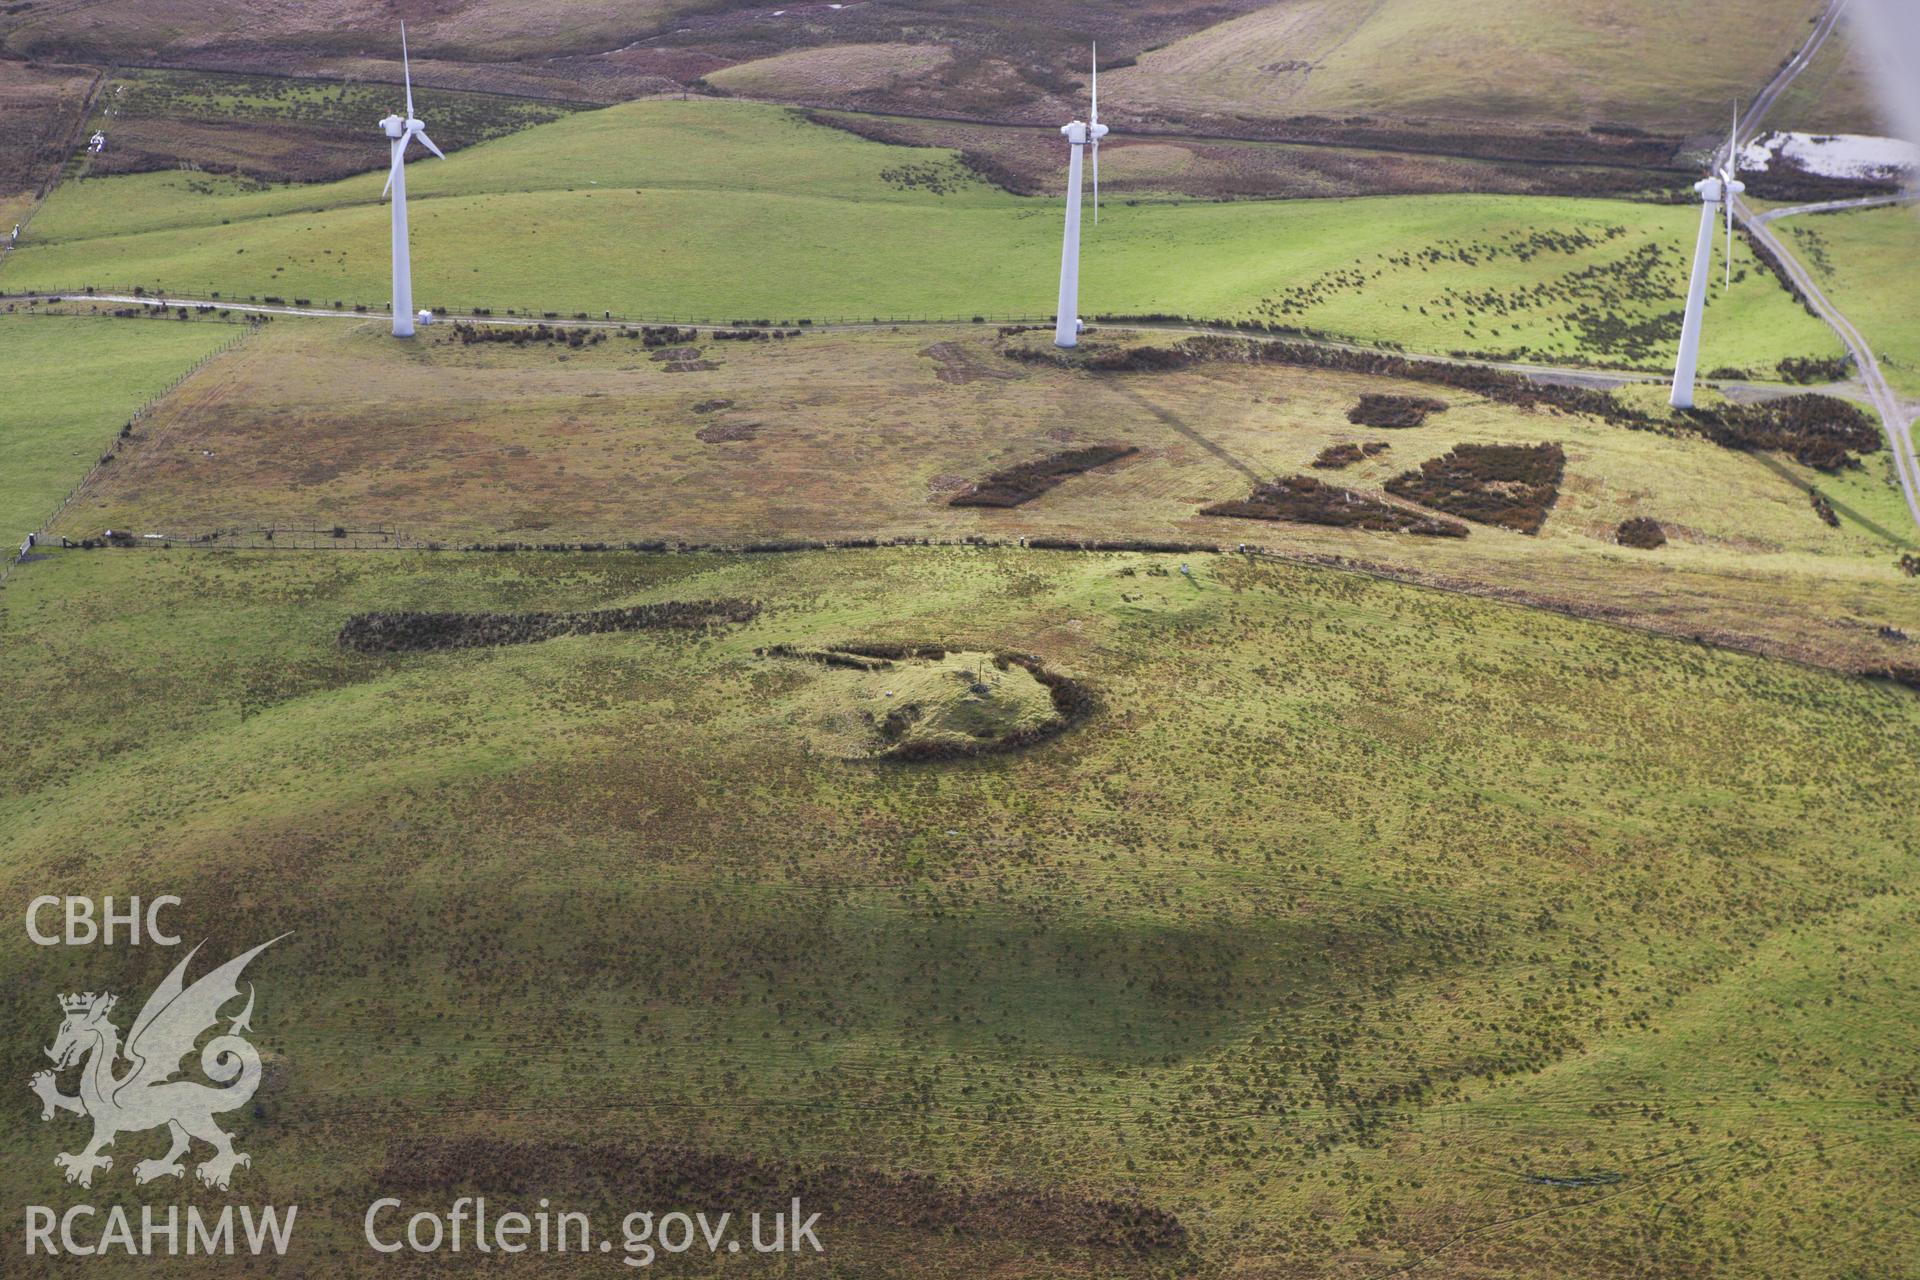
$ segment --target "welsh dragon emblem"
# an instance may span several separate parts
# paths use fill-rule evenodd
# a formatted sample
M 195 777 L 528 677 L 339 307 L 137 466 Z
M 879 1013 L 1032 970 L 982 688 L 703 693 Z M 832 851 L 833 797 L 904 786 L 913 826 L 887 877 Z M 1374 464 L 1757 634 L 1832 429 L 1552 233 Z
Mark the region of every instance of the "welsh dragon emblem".
M 45 1052 L 55 1065 L 34 1075 L 29 1083 L 43 1104 L 42 1120 L 51 1120 L 59 1110 L 87 1116 L 94 1122 L 93 1136 L 82 1152 L 54 1157 L 68 1182 L 91 1187 L 94 1171 L 112 1169 L 112 1158 L 102 1153 L 120 1134 L 167 1127 L 172 1145 L 163 1158 L 139 1160 L 133 1168 L 136 1184 L 185 1174 L 181 1159 L 196 1138 L 214 1148 L 213 1156 L 196 1167 L 197 1178 L 206 1186 L 226 1190 L 236 1167 L 251 1165 L 250 1156 L 233 1150 L 232 1135 L 222 1130 L 213 1117 L 244 1106 L 255 1094 L 262 1076 L 261 1056 L 240 1033 L 249 1031 L 255 998 L 249 983 L 245 1008 L 199 1052 L 201 1070 L 222 1088 L 176 1077 L 201 1036 L 220 1021 L 220 1009 L 240 995 L 239 978 L 246 965 L 280 937 L 238 956 L 187 986 L 183 976 L 198 946 L 170 972 L 142 1007 L 122 1047 L 119 1031 L 110 1019 L 118 997 L 90 992 L 60 997 L 64 1018 L 54 1042 Z M 78 1095 L 60 1094 L 56 1074 L 80 1065 Z M 126 1070 L 115 1071 L 124 1057 Z

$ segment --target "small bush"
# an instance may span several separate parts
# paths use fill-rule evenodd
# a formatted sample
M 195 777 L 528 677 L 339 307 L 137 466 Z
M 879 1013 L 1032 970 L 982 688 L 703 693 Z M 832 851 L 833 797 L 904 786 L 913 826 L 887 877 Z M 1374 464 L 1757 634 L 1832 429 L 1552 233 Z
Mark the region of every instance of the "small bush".
M 1322 450 L 1311 465 L 1316 469 L 1339 470 L 1389 450 L 1390 446 L 1384 442 L 1374 441 L 1361 444 L 1345 443 L 1329 446 Z
M 1664 530 L 1659 522 L 1648 517 L 1633 517 L 1621 523 L 1616 532 L 1616 540 L 1619 545 L 1636 549 L 1651 550 L 1664 545 L 1667 540 Z
M 1385 394 L 1365 394 L 1346 416 L 1351 424 L 1387 429 L 1406 429 L 1420 427 L 1430 415 L 1444 411 L 1449 407 L 1445 401 L 1437 399 Z

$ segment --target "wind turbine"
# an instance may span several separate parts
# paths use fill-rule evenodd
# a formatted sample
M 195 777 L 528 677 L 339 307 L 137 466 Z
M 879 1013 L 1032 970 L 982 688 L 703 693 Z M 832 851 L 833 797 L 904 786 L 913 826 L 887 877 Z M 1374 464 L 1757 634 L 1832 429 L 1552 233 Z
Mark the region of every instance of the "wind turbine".
M 1716 214 L 1724 205 L 1727 243 L 1727 284 L 1730 288 L 1733 247 L 1733 202 L 1746 188 L 1737 178 L 1739 121 L 1736 107 L 1733 127 L 1725 157 L 1718 168 L 1694 187 L 1702 199 L 1702 212 L 1670 402 L 1674 408 L 1692 409 L 1706 289 L 1711 263 Z
M 1065 221 L 1062 265 L 1056 315 L 1056 346 L 1064 348 L 1076 347 L 1081 326 L 1078 316 L 1079 253 L 1083 196 L 1084 153 L 1089 142 L 1093 148 L 1095 217 L 1098 221 L 1098 141 L 1108 133 L 1108 128 L 1099 123 L 1097 104 L 1097 50 L 1096 46 L 1092 75 L 1092 110 L 1089 122 L 1074 120 L 1060 129 L 1070 145 L 1069 185 Z
M 406 96 L 406 117 L 390 115 L 380 121 L 380 126 L 390 141 L 391 163 L 385 194 L 391 194 L 392 237 L 392 332 L 395 337 L 413 337 L 415 320 L 412 301 L 405 175 L 404 170 L 406 151 L 415 136 L 436 156 L 445 160 L 444 154 L 425 133 L 424 123 L 415 116 L 411 90 L 410 67 L 403 22 L 401 29 Z

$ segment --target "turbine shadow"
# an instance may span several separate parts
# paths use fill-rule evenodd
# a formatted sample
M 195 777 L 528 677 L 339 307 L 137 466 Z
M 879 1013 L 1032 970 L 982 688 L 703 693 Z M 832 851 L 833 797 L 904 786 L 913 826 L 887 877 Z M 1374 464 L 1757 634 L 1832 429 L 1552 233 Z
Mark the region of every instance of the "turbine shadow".
M 1856 524 L 1894 546 L 1909 547 L 1912 543 L 1866 517 L 1859 512 L 1822 491 L 1823 495 L 1839 516 Z M 1797 476 L 1779 460 L 1766 454 L 1755 452 L 1748 455 L 1803 493 L 1812 493 L 1815 487 Z
M 1108 384 L 1108 389 L 1115 394 L 1127 399 L 1213 456 L 1245 476 L 1256 486 L 1264 481 L 1264 477 L 1255 469 L 1235 456 L 1225 448 L 1196 430 L 1171 411 L 1152 402 L 1126 383 L 1117 381 Z

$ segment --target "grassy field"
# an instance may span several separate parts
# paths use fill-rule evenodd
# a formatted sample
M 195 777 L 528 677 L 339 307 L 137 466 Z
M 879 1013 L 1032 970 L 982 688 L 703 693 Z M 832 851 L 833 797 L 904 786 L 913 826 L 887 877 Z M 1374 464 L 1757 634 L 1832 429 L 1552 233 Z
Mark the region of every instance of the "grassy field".
M 1898 1277 L 1912 1270 L 1914 1056 L 1906 1028 L 1915 971 L 1910 692 L 1502 605 L 1239 557 L 1153 557 L 923 549 L 772 557 L 497 556 L 64 553 L 14 576 L 0 630 L 17 746 L 0 766 L 0 883 L 16 902 L 54 883 L 184 897 L 178 931 L 220 957 L 293 929 L 256 967 L 255 1037 L 279 1065 L 256 1113 L 232 1121 L 252 1158 L 234 1198 L 300 1204 L 299 1264 L 358 1275 L 375 1261 L 357 1239 L 366 1201 L 384 1192 L 425 1208 L 474 1191 L 597 1211 L 822 1202 L 828 1274 L 1369 1276 L 1418 1263 L 1427 1274 Z M 815 721 L 843 673 L 754 651 L 857 641 L 1026 649 L 1096 692 L 1095 718 L 1029 754 L 920 768 L 852 763 L 813 751 Z M 364 657 L 334 643 L 347 617 L 369 609 L 562 610 L 725 596 L 759 601 L 760 619 L 736 631 L 587 636 L 493 650 Z M 24 1082 L 70 988 L 142 995 L 177 958 L 156 948 L 41 949 L 8 932 L 2 1066 Z M 77 1121 L 38 1125 L 22 1093 L 0 1176 L 9 1203 L 70 1203 L 50 1157 L 75 1143 Z M 147 1142 L 129 1135 L 91 1198 L 119 1197 Z
M 1817 56 L 1797 77 L 1777 101 L 1766 122 L 1769 127 L 1812 133 L 1855 133 L 1879 136 L 1890 131 L 1876 100 L 1873 68 L 1856 50 L 1852 26 L 1844 21 Z
M 1910 207 L 1892 207 L 1791 219 L 1775 224 L 1836 305 L 1853 321 L 1877 352 L 1889 381 L 1906 396 L 1920 396 L 1920 314 L 1913 302 L 1920 278 L 1915 262 L 1920 246 L 1920 216 Z
M 974 178 L 952 152 L 876 144 L 754 104 L 662 101 L 586 113 L 411 168 L 416 296 L 424 305 L 726 319 L 1050 313 L 1058 262 L 1058 200 L 1015 198 Z M 1422 349 L 1575 357 L 1659 367 L 1669 359 L 1695 216 L 1688 208 L 1598 200 L 1457 196 L 1287 203 L 1111 202 L 1085 253 L 1083 304 L 1090 313 L 1178 313 L 1225 318 L 1254 317 Z M 376 174 L 333 185 L 270 187 L 175 171 L 63 184 L 0 276 L 6 289 L 131 286 L 379 306 L 386 300 L 388 220 Z M 1702 363 L 1766 371 L 1783 356 L 1836 354 L 1833 335 L 1791 303 L 1770 277 L 1742 263 L 1708 330 Z
M 242 331 L 229 325 L 156 321 L 112 322 L 84 317 L 0 315 L 0 367 L 9 370 L 9 393 L 0 403 L 0 437 L 4 437 L 7 463 L 0 471 L 0 535 L 10 549 L 39 526 L 109 447 L 134 411 L 162 392 L 197 361 Z
M 121 525 L 185 536 L 225 529 L 250 538 L 269 526 L 398 530 L 408 540 L 460 543 L 673 540 L 732 543 L 802 538 L 1055 536 L 1256 543 L 1298 554 L 1350 557 L 1427 579 L 1532 596 L 1688 634 L 1715 634 L 1846 666 L 1903 661 L 1875 630 L 1889 624 L 1920 635 L 1920 605 L 1894 563 L 1912 543 L 1885 451 L 1834 477 L 1786 461 L 1576 416 L 1516 410 L 1463 392 L 1439 392 L 1451 407 L 1414 431 L 1353 426 L 1347 413 L 1370 391 L 1433 395 L 1436 388 L 1356 375 L 1225 364 L 1157 374 L 1095 375 L 1015 362 L 994 329 L 969 325 L 897 332 L 819 331 L 781 342 L 704 341 L 655 351 L 617 333 L 598 343 L 462 344 L 450 328 L 427 329 L 414 344 L 395 344 L 377 323 L 281 321 L 169 397 L 57 529 L 76 540 Z M 1245 497 L 1257 480 L 1304 472 L 1329 444 L 1386 440 L 1388 452 L 1326 478 L 1377 496 L 1386 480 L 1462 443 L 1562 444 L 1569 476 L 1539 537 L 1482 527 L 1463 543 L 1201 516 L 1202 506 Z M 1141 451 L 1012 511 L 948 506 L 970 480 L 1067 449 L 1117 440 Z M 1617 547 L 1616 526 L 1634 515 L 1660 520 L 1670 543 L 1652 555 Z M 1804 490 L 1815 485 L 1837 505 L 1840 528 L 1821 523 Z
M 1619 123 L 1691 133 L 1725 114 L 1725 103 L 1751 94 L 1806 37 L 1809 20 L 1823 8 L 1816 0 L 1731 0 L 1681 7 L 1641 0 L 1594 9 L 1553 0 L 1509 0 L 1477 7 L 1468 22 L 1455 9 L 1409 0 L 1359 5 L 1342 0 L 1309 0 L 1263 8 L 1141 57 L 1139 66 L 1112 75 L 1113 98 L 1147 114 L 1161 109 L 1189 115 L 1291 116 L 1360 113 L 1493 122 Z

